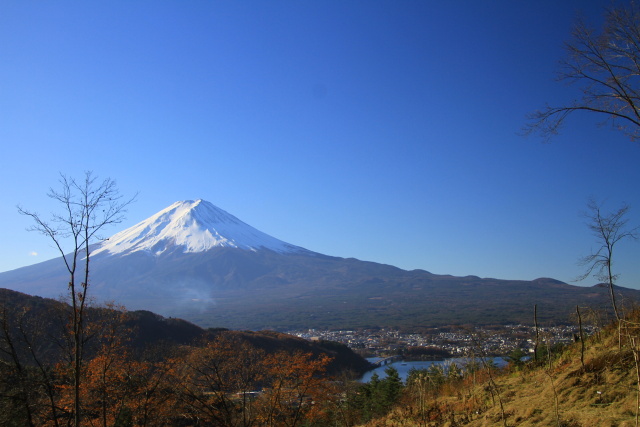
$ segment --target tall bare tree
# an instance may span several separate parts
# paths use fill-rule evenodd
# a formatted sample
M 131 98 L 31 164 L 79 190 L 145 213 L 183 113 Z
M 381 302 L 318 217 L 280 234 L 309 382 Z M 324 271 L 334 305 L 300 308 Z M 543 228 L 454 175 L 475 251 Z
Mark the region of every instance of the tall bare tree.
M 558 79 L 578 86 L 582 94 L 581 98 L 568 105 L 556 107 L 548 106 L 542 110 L 536 111 L 529 116 L 530 122 L 525 128 L 525 133 L 538 133 L 547 140 L 556 134 L 570 114 L 577 111 L 584 111 L 596 113 L 603 118 L 602 124 L 609 123 L 635 141 L 640 139 L 640 9 L 637 4 L 632 3 L 626 7 L 619 7 L 608 10 L 602 31 L 595 31 L 583 22 L 579 22 L 574 31 L 572 40 L 566 44 L 567 58 L 562 62 Z
M 80 181 L 62 174 L 59 181 L 60 190 L 50 188 L 47 196 L 60 204 L 60 213 L 53 213 L 49 220 L 37 213 L 18 206 L 18 212 L 31 218 L 35 224 L 28 230 L 39 232 L 53 241 L 69 274 L 68 291 L 72 309 L 70 325 L 70 335 L 73 346 L 72 351 L 72 367 L 74 379 L 74 397 L 73 422 L 76 427 L 81 425 L 81 380 L 85 334 L 85 313 L 89 283 L 91 245 L 98 242 L 100 238 L 99 232 L 107 226 L 121 222 L 128 206 L 136 198 L 125 199 L 121 196 L 115 182 L 109 178 L 100 181 L 89 170 Z
M 617 322 L 621 320 L 615 297 L 614 285 L 617 277 L 612 270 L 614 249 L 621 240 L 638 238 L 638 228 L 629 228 L 626 216 L 629 210 L 629 206 L 625 204 L 618 209 L 610 213 L 603 212 L 602 205 L 591 199 L 587 204 L 588 212 L 584 214 L 588 221 L 587 225 L 600 246 L 595 251 L 579 260 L 582 265 L 586 266 L 586 271 L 578 280 L 582 280 L 594 274 L 600 280 L 605 281 L 608 285 L 612 305 Z

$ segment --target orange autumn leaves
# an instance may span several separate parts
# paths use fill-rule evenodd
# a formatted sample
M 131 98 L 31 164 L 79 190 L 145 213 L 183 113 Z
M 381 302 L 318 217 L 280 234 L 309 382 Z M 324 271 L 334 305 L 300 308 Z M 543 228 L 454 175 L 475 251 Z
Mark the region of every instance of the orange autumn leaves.
M 179 371 L 181 376 L 178 380 L 180 404 L 186 409 L 183 413 L 215 425 L 241 426 L 252 425 L 281 426 L 293 426 L 305 421 L 311 421 L 321 416 L 320 405 L 331 392 L 331 384 L 324 376 L 330 358 L 325 355 L 315 358 L 309 353 L 296 352 L 292 354 L 284 351 L 268 354 L 239 339 L 232 337 L 219 337 L 206 346 L 189 353 Z
M 134 426 L 192 425 L 241 426 L 292 426 L 320 422 L 330 415 L 327 407 L 339 400 L 339 394 L 326 374 L 331 358 L 326 355 L 265 346 L 263 341 L 250 334 L 228 332 L 208 334 L 209 339 L 196 345 L 183 345 L 155 343 L 153 348 L 144 349 L 129 339 L 134 335 L 130 328 L 125 312 L 109 309 L 94 309 L 85 329 L 87 333 L 80 374 L 80 426 Z M 8 308 L 0 312 L 0 424 L 10 426 L 61 426 L 74 424 L 77 406 L 75 398 L 73 344 L 66 333 L 64 308 L 55 306 L 43 319 L 33 317 L 33 311 Z
M 83 386 L 83 418 L 86 425 L 104 426 L 123 425 L 162 425 L 271 426 L 293 426 L 318 420 L 324 416 L 323 404 L 333 395 L 332 384 L 324 375 L 330 358 L 325 355 L 314 357 L 308 353 L 283 351 L 268 354 L 235 337 L 220 336 L 203 347 L 183 347 L 179 354 L 157 363 L 135 361 L 123 347 L 107 344 L 86 364 Z M 72 388 L 60 382 L 57 386 L 58 405 L 65 413 L 71 408 Z M 54 425 L 53 419 L 41 425 Z M 61 369 L 59 378 L 64 379 L 64 373 Z

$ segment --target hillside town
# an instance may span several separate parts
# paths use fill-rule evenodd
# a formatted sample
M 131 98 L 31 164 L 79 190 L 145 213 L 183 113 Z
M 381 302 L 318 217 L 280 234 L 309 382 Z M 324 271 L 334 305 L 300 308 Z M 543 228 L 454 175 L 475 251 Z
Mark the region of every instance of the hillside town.
M 290 331 L 288 333 L 310 340 L 328 340 L 342 343 L 361 354 L 368 357 L 401 354 L 408 348 L 421 347 L 443 350 L 453 357 L 463 356 L 471 354 L 481 354 L 491 356 L 504 356 L 516 349 L 520 349 L 526 353 L 533 353 L 536 339 L 536 329 L 532 326 L 519 324 L 488 328 L 477 327 L 472 329 L 464 329 L 457 327 L 432 328 L 428 332 L 418 333 L 409 333 L 390 328 L 351 330 L 322 330 L 314 329 Z M 567 344 L 580 338 L 580 328 L 576 325 L 563 325 L 565 326 L 538 327 L 538 343 L 558 344 Z M 583 325 L 582 333 L 586 337 L 596 332 L 598 328 L 592 325 Z

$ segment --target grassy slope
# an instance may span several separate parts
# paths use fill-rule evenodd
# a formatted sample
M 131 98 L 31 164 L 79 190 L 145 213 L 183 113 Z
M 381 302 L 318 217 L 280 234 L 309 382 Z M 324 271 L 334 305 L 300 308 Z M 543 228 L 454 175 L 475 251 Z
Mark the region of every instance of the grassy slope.
M 612 327 L 586 341 L 585 370 L 581 368 L 579 342 L 571 346 L 552 361 L 550 370 L 548 365 L 507 370 L 494 376 L 506 417 L 506 426 L 523 426 L 635 426 L 638 384 L 632 350 L 626 347 L 619 351 L 617 329 Z M 477 378 L 476 385 L 468 378 L 452 386 L 446 386 L 438 393 L 438 397 L 428 397 L 426 403 L 429 414 L 421 420 L 417 415 L 416 393 L 407 392 L 404 402 L 384 419 L 371 422 L 367 426 L 453 426 L 457 425 L 478 426 L 504 425 L 497 396 L 492 399 L 488 379 Z M 558 405 L 556 413 L 556 393 Z

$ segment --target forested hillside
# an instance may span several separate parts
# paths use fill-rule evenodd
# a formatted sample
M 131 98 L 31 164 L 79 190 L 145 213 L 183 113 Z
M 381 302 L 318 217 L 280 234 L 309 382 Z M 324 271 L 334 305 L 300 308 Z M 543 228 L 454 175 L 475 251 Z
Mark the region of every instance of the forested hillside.
M 93 307 L 86 311 L 86 339 L 83 343 L 80 400 L 82 425 L 274 425 L 318 421 L 330 414 L 327 407 L 339 393 L 330 376 L 349 378 L 368 369 L 370 364 L 342 344 L 330 342 L 313 342 L 277 332 L 246 332 L 217 329 L 206 330 L 179 319 L 167 319 L 149 312 L 128 312 L 111 307 Z M 72 314 L 71 307 L 64 303 L 0 289 L 0 426 L 67 425 L 75 417 L 73 401 L 73 345 L 67 332 Z

